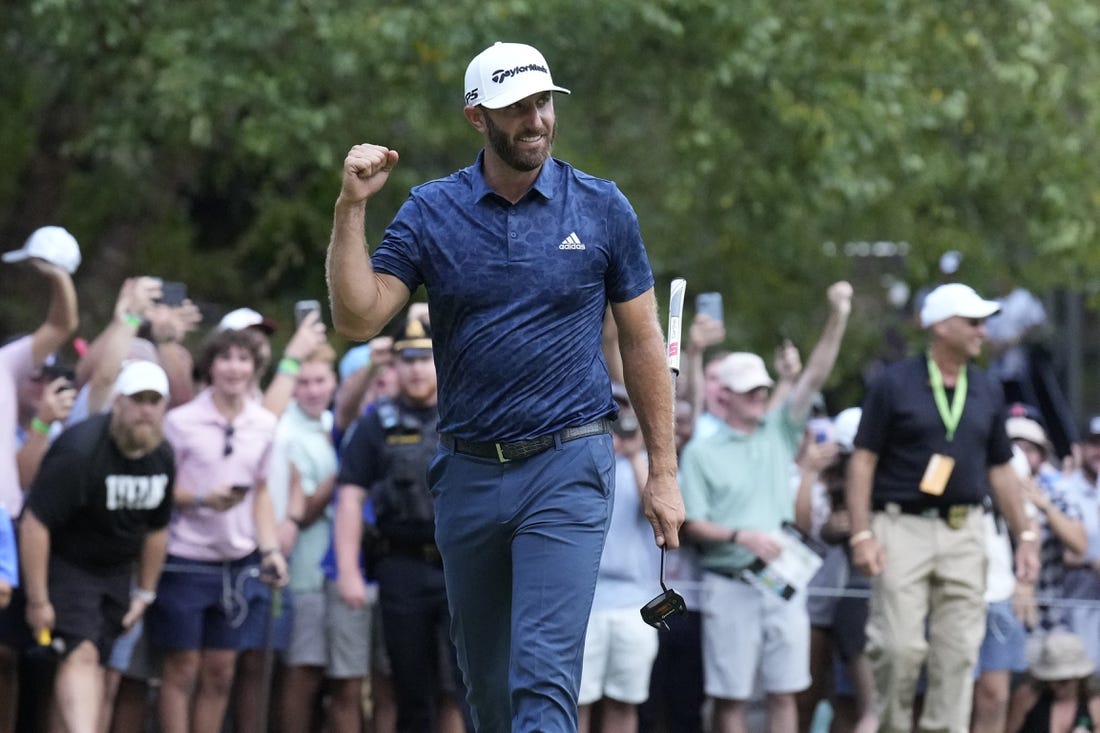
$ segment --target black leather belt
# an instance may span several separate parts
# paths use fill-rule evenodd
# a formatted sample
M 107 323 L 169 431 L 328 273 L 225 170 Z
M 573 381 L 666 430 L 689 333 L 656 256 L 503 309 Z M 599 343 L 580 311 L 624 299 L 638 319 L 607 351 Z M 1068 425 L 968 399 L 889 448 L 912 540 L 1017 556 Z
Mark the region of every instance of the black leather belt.
M 565 428 L 555 433 L 515 442 L 488 442 L 470 441 L 444 434 L 439 435 L 441 444 L 454 452 L 482 458 L 493 459 L 502 463 L 527 459 L 547 451 L 558 442 L 563 443 L 582 438 L 611 432 L 611 420 L 606 417 L 584 425 Z

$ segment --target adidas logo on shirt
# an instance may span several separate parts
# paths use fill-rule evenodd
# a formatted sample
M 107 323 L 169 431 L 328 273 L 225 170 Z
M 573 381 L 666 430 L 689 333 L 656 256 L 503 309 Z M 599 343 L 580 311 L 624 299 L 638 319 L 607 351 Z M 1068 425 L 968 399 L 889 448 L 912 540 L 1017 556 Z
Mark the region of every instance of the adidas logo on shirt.
M 581 242 L 578 236 L 575 232 L 571 232 L 562 242 L 559 246 L 559 250 L 585 250 L 586 248 L 585 244 Z

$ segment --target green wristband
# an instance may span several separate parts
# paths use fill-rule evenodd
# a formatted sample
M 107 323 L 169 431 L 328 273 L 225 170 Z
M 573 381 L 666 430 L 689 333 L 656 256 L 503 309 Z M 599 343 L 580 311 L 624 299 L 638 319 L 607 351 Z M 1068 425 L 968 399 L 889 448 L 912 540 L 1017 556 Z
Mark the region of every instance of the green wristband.
M 278 362 L 277 371 L 292 376 L 296 376 L 299 374 L 301 366 L 300 361 L 291 357 L 284 357 Z
M 135 328 L 139 328 L 144 322 L 142 318 L 133 314 L 129 313 L 123 313 L 123 321 L 128 325 Z
M 37 433 L 46 436 L 51 432 L 51 426 L 47 423 L 36 416 L 31 420 L 31 430 Z

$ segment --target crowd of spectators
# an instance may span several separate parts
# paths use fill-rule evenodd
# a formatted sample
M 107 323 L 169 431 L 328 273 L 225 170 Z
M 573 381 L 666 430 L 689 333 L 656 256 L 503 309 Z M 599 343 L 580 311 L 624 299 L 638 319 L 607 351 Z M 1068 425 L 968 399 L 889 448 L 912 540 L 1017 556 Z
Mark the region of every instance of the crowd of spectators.
M 46 226 L 3 260 L 45 281 L 50 296 L 46 318 L 26 335 L 8 335 L 0 352 L 0 732 L 45 729 L 61 720 L 71 730 L 397 731 L 401 720 L 431 719 L 436 731 L 466 728 L 452 648 L 439 619 L 446 607 L 429 528 L 404 542 L 425 559 L 422 627 L 404 627 L 401 599 L 379 604 L 379 590 L 358 563 L 363 529 L 376 523 L 373 495 L 382 479 L 340 453 L 367 440 L 355 427 L 399 394 L 406 384 L 391 335 L 335 353 L 319 308 L 303 308 L 289 319 L 241 307 L 208 324 L 191 300 L 172 297 L 160 278 L 139 276 L 122 281 L 109 324 L 80 341 L 74 278 L 80 247 L 64 229 Z M 883 725 L 886 680 L 876 644 L 866 645 L 873 584 L 852 556 L 869 548 L 870 529 L 854 532 L 846 488 L 852 453 L 877 443 L 857 435 L 862 411 L 852 406 L 831 416 L 820 396 L 841 346 L 853 292 L 846 282 L 828 289 L 821 339 L 804 364 L 789 340 L 775 350 L 772 375 L 759 355 L 718 350 L 727 338 L 721 321 L 699 313 L 691 323 L 676 407 L 677 443 L 687 515 L 682 546 L 665 557 L 664 579 L 682 593 L 688 609 L 660 633 L 644 625 L 637 611 L 658 588 L 658 552 L 638 499 L 647 460 L 624 388 L 617 387 L 615 507 L 601 563 L 584 653 L 580 719 L 582 731 L 681 733 L 752 730 L 807 731 L 831 718 L 831 730 L 869 732 Z M 971 730 L 1069 730 L 1064 720 L 1100 722 L 1095 672 L 1100 663 L 1100 415 L 1087 422 L 1070 454 L 1058 455 L 1040 407 L 1007 400 L 998 410 L 1027 529 L 1005 527 L 1017 511 L 985 501 L 973 524 L 986 543 L 980 561 L 984 636 L 964 689 Z M 39 541 L 43 527 L 62 537 L 72 517 L 46 489 L 73 460 L 58 438 L 108 412 L 119 412 L 118 395 L 164 407 L 157 421 L 173 461 L 168 525 L 150 519 L 148 537 L 163 537 L 163 571 L 142 561 L 130 581 L 135 606 L 109 613 L 92 641 L 105 677 L 93 687 L 45 684 L 83 639 L 43 610 L 45 586 L 20 569 L 20 542 Z M 938 689 L 923 671 L 890 713 L 888 729 L 918 728 L 925 692 Z M 1018 541 L 1035 536 L 1040 564 L 1034 579 L 1013 566 Z M 97 698 L 93 719 L 66 717 L 63 694 Z M 163 378 L 128 386 L 119 376 L 132 364 L 156 365 Z M 430 328 L 426 307 L 414 303 L 395 334 L 408 345 L 410 323 Z M 791 543 L 812 549 L 818 559 L 768 575 L 797 554 Z M 399 703 L 422 706 L 438 700 L 438 715 L 401 714 Z M 409 563 L 390 563 L 381 573 L 410 582 Z M 38 558 L 31 569 L 59 572 L 57 562 Z M 407 678 L 423 674 L 427 688 L 416 695 Z M 391 658 L 403 648 L 432 659 Z M 918 672 L 926 645 L 912 642 Z M 621 380 L 614 353 L 607 353 L 613 379 Z

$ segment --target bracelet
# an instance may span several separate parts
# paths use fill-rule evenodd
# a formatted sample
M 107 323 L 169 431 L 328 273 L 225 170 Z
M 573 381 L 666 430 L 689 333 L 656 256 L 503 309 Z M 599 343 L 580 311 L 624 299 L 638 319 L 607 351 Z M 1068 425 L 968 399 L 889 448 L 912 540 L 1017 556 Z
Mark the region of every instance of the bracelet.
M 276 554 L 280 553 L 279 547 L 271 547 L 273 548 L 261 549 L 260 553 L 262 558 L 266 558 Z
M 852 549 L 859 544 L 874 537 L 873 531 L 869 529 L 865 529 L 856 533 L 849 538 L 849 545 Z
M 299 374 L 301 366 L 301 362 L 297 359 L 291 357 L 285 356 L 278 362 L 277 372 L 286 374 L 290 376 L 295 376 Z
M 131 591 L 131 598 L 142 601 L 147 605 L 150 605 L 155 602 L 157 595 L 155 591 L 141 588 L 136 588 Z
M 48 599 L 36 600 L 38 601 L 28 600 L 26 605 L 34 607 L 38 606 L 49 605 L 50 601 Z
M 51 432 L 51 426 L 47 423 L 36 416 L 31 420 L 31 428 L 33 432 L 46 436 Z
M 1018 537 L 1018 543 L 1024 543 L 1035 542 L 1039 539 L 1037 534 L 1033 529 L 1028 529 L 1021 532 Z
M 144 322 L 142 318 L 128 312 L 123 314 L 122 319 L 125 324 L 134 328 L 139 328 Z

